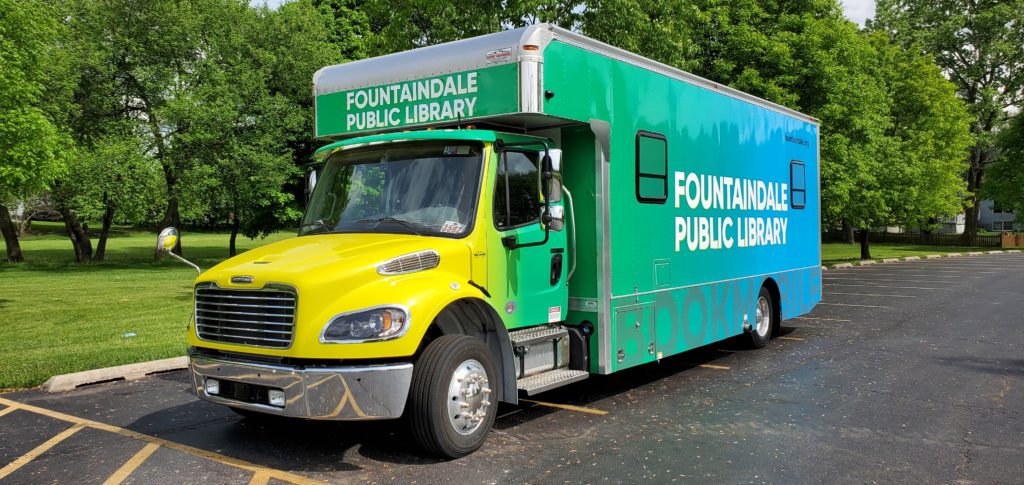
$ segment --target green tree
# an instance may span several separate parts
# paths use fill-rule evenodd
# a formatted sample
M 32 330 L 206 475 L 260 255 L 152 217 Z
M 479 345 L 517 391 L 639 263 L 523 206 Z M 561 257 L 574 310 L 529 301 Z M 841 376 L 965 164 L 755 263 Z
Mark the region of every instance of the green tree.
M 201 65 L 211 58 L 207 42 L 218 34 L 216 18 L 229 8 L 249 8 L 244 4 L 228 0 L 156 0 L 141 2 L 134 0 L 76 0 L 70 9 L 69 21 L 80 57 L 81 81 L 75 91 L 79 114 L 70 121 L 79 140 L 88 140 L 104 135 L 96 128 L 127 121 L 138 127 L 148 147 L 147 154 L 161 166 L 166 190 L 166 203 L 161 225 L 181 226 L 183 188 L 180 183 L 189 169 L 203 162 L 187 152 L 176 149 L 176 140 L 190 129 L 187 115 L 178 108 L 189 101 L 192 89 L 201 82 Z M 180 239 L 175 251 L 180 252 Z
M 998 135 L 997 140 L 999 155 L 996 161 L 989 168 L 988 180 L 982 192 L 985 197 L 990 198 L 999 206 L 1015 211 L 1019 221 L 1024 217 L 1024 117 L 1018 114 L 1009 123 L 1008 127 Z
M 164 190 L 161 167 L 144 153 L 147 146 L 143 140 L 131 133 L 132 126 L 127 125 L 92 142 L 88 148 L 80 147 L 75 151 L 67 179 L 75 182 L 62 185 L 74 188 L 74 193 L 66 195 L 68 205 L 79 216 L 86 220 L 101 222 L 95 250 L 91 257 L 92 261 L 104 261 L 107 241 L 112 224 L 116 221 L 131 223 L 144 223 L 149 215 L 159 210 Z
M 54 61 L 54 47 L 52 41 L 60 31 L 49 8 L 44 4 L 34 1 L 0 0 L 0 228 L 5 240 L 8 261 L 23 261 L 23 256 L 7 203 L 18 197 L 24 197 L 45 190 L 63 169 L 61 153 L 68 146 L 46 108 L 49 103 L 46 97 L 52 94 L 47 83 L 53 80 L 51 67 Z
M 996 158 L 995 133 L 1005 126 L 1008 108 L 1021 106 L 1024 93 L 1024 0 L 878 0 L 877 15 L 869 27 L 887 32 L 897 42 L 906 48 L 917 49 L 932 55 L 948 78 L 956 84 L 959 96 L 965 101 L 972 116 L 971 131 L 974 141 L 967 160 L 966 187 L 971 197 L 964 211 L 966 218 L 965 241 L 971 241 L 976 234 L 979 209 L 978 194 L 982 192 L 988 168 Z
M 248 234 L 265 234 L 295 221 L 297 208 L 288 188 L 297 176 L 294 162 L 305 161 L 317 145 L 312 138 L 312 95 L 308 83 L 317 68 L 344 60 L 332 39 L 332 17 L 307 0 L 285 3 L 280 9 L 254 8 L 240 0 L 75 0 L 69 14 L 81 76 L 76 88 L 76 111 L 70 122 L 78 142 L 93 153 L 83 157 L 99 164 L 97 157 L 111 156 L 111 173 L 125 176 L 156 164 L 162 171 L 162 191 L 145 184 L 145 193 L 162 193 L 166 203 L 160 224 L 180 226 L 185 221 L 203 222 L 233 220 L 234 228 Z M 111 210 L 130 207 L 108 190 L 112 178 L 70 177 L 58 200 L 69 198 L 89 217 L 98 217 L 95 208 L 107 201 Z M 229 192 L 238 195 L 227 204 L 224 194 Z M 249 174 L 260 172 L 255 177 L 240 176 L 236 169 Z
M 369 54 L 375 56 L 497 32 L 509 28 L 515 28 L 533 24 L 539 21 L 555 23 L 563 27 L 573 27 L 580 21 L 581 15 L 578 7 L 584 4 L 582 0 L 471 0 L 456 2 L 447 2 L 432 0 L 362 0 L 361 9 L 366 12 L 373 35 L 367 37 Z
M 309 118 L 302 104 L 310 94 L 306 88 L 301 97 L 292 89 L 297 85 L 307 86 L 314 67 L 288 57 L 288 51 L 276 52 L 274 44 L 282 38 L 264 38 L 262 33 L 276 25 L 289 26 L 293 32 L 284 39 L 294 39 L 297 25 L 320 25 L 313 35 L 326 42 L 327 36 L 320 13 L 305 3 L 284 6 L 281 13 L 230 7 L 219 15 L 216 34 L 207 39 L 208 57 L 195 67 L 199 75 L 188 96 L 173 100 L 169 105 L 170 119 L 174 124 L 190 126 L 176 137 L 172 150 L 206 162 L 193 164 L 185 176 L 197 179 L 195 186 L 203 187 L 196 205 L 207 210 L 201 215 L 230 222 L 232 231 L 228 251 L 234 256 L 237 235 L 241 231 L 250 236 L 265 235 L 284 226 L 294 225 L 300 215 L 293 198 L 285 189 L 287 181 L 297 179 L 298 173 L 288 146 L 289 141 L 310 136 L 302 132 Z M 294 80 L 274 79 L 278 53 L 286 58 Z M 294 45 L 300 49 L 310 45 Z M 296 103 L 289 96 L 298 98 Z
M 965 201 L 966 185 L 962 175 L 967 168 L 966 155 L 972 143 L 970 132 L 971 117 L 964 102 L 956 96 L 956 87 L 943 76 L 940 69 L 929 56 L 915 49 L 905 49 L 892 45 L 884 34 L 876 32 L 870 36 L 879 62 L 880 78 L 884 80 L 890 104 L 889 110 L 891 123 L 886 134 L 894 140 L 893 158 L 885 161 L 888 167 L 886 184 L 896 191 L 890 223 L 927 229 L 940 217 L 954 215 L 960 211 Z

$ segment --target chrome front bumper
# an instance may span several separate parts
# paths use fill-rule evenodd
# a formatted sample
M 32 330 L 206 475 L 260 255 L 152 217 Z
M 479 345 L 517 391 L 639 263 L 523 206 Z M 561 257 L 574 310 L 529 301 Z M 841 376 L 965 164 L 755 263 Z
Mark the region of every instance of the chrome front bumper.
M 202 399 L 234 407 L 282 416 L 328 420 L 364 420 L 398 418 L 402 415 L 406 403 L 412 375 L 413 363 L 326 368 L 307 368 L 251 363 L 192 355 L 190 359 L 190 369 L 197 395 Z M 205 384 L 207 377 L 233 383 L 283 390 L 286 404 L 282 407 L 240 400 L 207 393 Z

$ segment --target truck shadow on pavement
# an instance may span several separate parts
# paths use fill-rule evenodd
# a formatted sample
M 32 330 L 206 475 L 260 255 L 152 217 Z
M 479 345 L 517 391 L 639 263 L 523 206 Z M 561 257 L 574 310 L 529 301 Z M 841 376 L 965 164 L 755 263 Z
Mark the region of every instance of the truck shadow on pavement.
M 197 400 L 193 400 L 143 415 L 127 426 L 131 430 L 273 468 L 297 471 L 322 472 L 362 471 L 358 456 L 377 462 L 406 465 L 429 465 L 445 461 L 427 455 L 414 442 L 405 419 L 362 422 L 309 421 L 274 417 L 244 418 L 222 406 Z M 542 401 L 573 406 L 587 406 L 600 401 L 624 396 L 657 381 L 675 376 L 703 365 L 728 369 L 714 364 L 716 360 L 734 353 L 749 351 L 741 336 L 607 376 L 595 375 L 584 381 L 545 393 L 536 398 Z M 518 406 L 500 405 L 495 430 L 515 432 L 516 427 L 566 410 L 537 404 L 530 397 Z M 188 378 L 183 374 L 156 377 L 183 382 Z M 609 403 L 600 403 L 609 414 L 617 412 Z M 793 330 L 783 327 L 783 335 Z M 184 392 L 191 394 L 191 385 Z

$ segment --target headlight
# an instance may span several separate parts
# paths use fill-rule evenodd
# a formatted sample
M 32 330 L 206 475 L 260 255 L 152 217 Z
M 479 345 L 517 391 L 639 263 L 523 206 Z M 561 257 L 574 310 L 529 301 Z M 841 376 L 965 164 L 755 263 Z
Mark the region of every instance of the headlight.
M 324 327 L 320 337 L 320 343 L 350 343 L 368 341 L 388 340 L 402 336 L 407 331 L 409 323 L 409 315 L 406 309 L 396 306 L 385 306 L 337 315 Z

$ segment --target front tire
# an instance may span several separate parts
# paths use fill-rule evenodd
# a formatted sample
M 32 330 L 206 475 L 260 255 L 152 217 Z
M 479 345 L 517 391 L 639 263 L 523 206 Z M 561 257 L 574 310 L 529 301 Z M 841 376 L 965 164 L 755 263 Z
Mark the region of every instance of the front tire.
M 484 442 L 494 422 L 497 406 L 492 400 L 498 395 L 499 377 L 490 351 L 481 340 L 465 335 L 447 335 L 438 338 L 429 344 L 415 364 L 410 392 L 410 421 L 414 438 L 424 449 L 446 458 L 458 458 L 477 450 Z
M 761 287 L 756 304 L 755 321 L 749 333 L 750 339 L 750 345 L 754 348 L 762 348 L 766 346 L 771 336 L 773 330 L 777 325 L 776 318 L 775 303 L 771 293 L 766 287 Z

